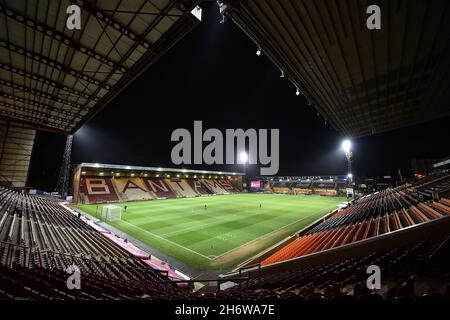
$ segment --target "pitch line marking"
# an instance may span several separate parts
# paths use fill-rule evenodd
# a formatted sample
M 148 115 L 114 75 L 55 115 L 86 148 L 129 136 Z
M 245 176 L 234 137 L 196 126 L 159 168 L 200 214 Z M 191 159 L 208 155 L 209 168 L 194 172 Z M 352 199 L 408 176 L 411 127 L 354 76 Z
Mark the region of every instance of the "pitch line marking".
M 123 222 L 142 231 L 162 240 L 164 240 L 170 243 L 180 247 L 186 250 L 201 256 L 211 261 L 212 259 L 207 256 L 206 256 L 191 249 L 183 246 L 177 243 L 162 237 L 151 232 L 141 228 L 124 220 L 120 220 Z
M 217 259 L 229 253 L 242 247 L 260 239 L 271 234 L 280 230 L 291 225 L 301 221 L 309 217 L 308 215 L 308 217 L 304 217 L 279 228 L 268 233 L 262 235 L 245 243 L 234 248 L 221 254 L 214 259 L 213 260 Z
M 171 236 L 178 234 L 180 234 L 190 230 L 202 229 L 206 226 L 212 226 L 219 225 L 223 223 L 234 222 L 241 220 L 242 220 L 242 216 L 239 216 L 235 214 L 229 215 L 227 216 L 238 216 L 238 218 L 233 218 L 229 219 L 217 216 L 212 216 L 207 214 L 205 215 L 212 218 L 210 219 L 215 219 L 217 220 L 213 222 L 203 223 L 200 225 L 195 225 L 182 229 L 168 232 L 161 235 L 162 237 Z M 255 212 L 257 213 L 252 213 L 245 216 L 246 217 L 251 217 L 256 216 L 261 214 L 261 212 Z M 196 224 L 199 221 L 195 221 Z
M 217 256 L 209 255 L 211 256 L 206 256 L 191 249 L 183 246 L 177 243 L 162 237 L 151 232 L 141 228 L 124 220 L 120 220 L 122 221 L 127 224 L 128 224 L 133 227 L 137 228 L 155 237 L 166 241 L 186 250 L 196 254 L 205 258 L 211 261 L 215 260 L 231 252 L 251 243 L 271 234 L 289 226 L 312 216 L 307 216 L 294 221 L 270 232 L 262 235 L 245 243 L 240 245 Z M 222 235 L 217 235 L 219 236 L 213 237 L 215 238 Z M 209 258 L 211 257 L 216 257 L 214 258 Z

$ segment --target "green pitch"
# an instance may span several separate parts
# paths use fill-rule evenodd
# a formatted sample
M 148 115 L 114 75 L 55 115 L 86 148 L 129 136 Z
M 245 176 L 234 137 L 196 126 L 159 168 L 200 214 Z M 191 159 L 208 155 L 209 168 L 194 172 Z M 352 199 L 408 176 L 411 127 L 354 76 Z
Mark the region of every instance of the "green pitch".
M 137 239 L 159 250 L 172 257 L 198 269 L 228 269 L 235 266 L 293 233 L 305 227 L 334 209 L 346 198 L 331 197 L 279 195 L 273 194 L 236 194 L 230 195 L 122 203 L 116 205 L 127 206 L 127 212 L 122 211 L 122 220 L 110 224 Z M 96 217 L 97 205 L 80 205 L 78 208 Z M 97 212 L 101 212 L 100 204 Z

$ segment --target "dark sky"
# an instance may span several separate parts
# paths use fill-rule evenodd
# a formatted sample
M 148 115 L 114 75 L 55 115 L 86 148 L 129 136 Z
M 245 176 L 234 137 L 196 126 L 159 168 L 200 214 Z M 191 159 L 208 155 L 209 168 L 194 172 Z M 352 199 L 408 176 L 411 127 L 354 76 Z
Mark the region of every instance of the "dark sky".
M 75 134 L 71 163 L 92 162 L 117 164 L 172 167 L 170 152 L 175 143 L 170 141 L 171 132 L 178 128 L 186 128 L 193 133 L 193 120 L 202 120 L 204 128 L 232 129 L 239 128 L 280 128 L 280 166 L 279 175 L 323 175 L 346 174 L 346 160 L 339 147 L 343 137 L 321 118 L 302 96 L 296 96 L 294 86 L 287 80 L 279 77 L 280 72 L 264 54 L 256 55 L 256 45 L 232 22 L 219 24 L 220 18 L 215 2 L 205 4 L 202 22 L 190 33 L 131 84 L 113 101 Z M 450 136 L 448 118 L 418 126 L 354 140 L 354 174 L 361 176 L 378 176 L 394 174 L 401 168 L 405 175 L 410 174 L 411 157 L 438 158 L 448 156 L 450 140 L 441 138 Z M 30 186 L 51 190 L 55 187 L 65 141 L 63 136 L 41 132 L 38 136 L 33 155 L 29 181 Z M 209 167 L 190 166 L 199 169 L 242 171 L 242 165 Z M 246 172 L 258 174 L 257 166 L 250 166 Z

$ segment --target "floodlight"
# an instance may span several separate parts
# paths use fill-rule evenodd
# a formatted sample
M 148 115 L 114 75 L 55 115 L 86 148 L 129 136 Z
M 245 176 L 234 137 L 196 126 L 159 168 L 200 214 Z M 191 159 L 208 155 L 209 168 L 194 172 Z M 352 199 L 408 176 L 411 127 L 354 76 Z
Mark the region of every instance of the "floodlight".
M 350 179 L 354 178 L 353 177 L 353 174 L 352 173 L 348 173 L 347 177 Z
M 241 163 L 245 164 L 245 162 L 246 164 L 248 160 L 248 156 L 246 152 L 241 152 L 240 157 Z
M 351 148 L 351 144 L 350 140 L 347 139 L 342 142 L 342 148 L 346 154 L 347 153 L 350 152 Z

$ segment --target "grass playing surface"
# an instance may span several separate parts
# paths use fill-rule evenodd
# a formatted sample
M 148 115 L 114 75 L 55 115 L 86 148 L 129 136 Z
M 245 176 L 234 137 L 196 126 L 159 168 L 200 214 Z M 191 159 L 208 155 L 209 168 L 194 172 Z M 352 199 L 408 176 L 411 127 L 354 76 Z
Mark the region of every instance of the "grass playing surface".
M 333 197 L 278 195 L 273 194 L 237 194 L 217 196 L 120 203 L 115 205 L 127 206 L 127 212 L 122 211 L 122 220 L 110 224 L 137 239 L 159 250 L 172 257 L 198 269 L 226 269 L 232 267 L 274 244 L 291 234 L 305 227 L 334 209 L 345 199 Z M 91 205 L 80 205 L 78 208 L 96 217 L 97 204 Z M 97 212 L 102 212 L 100 204 Z

